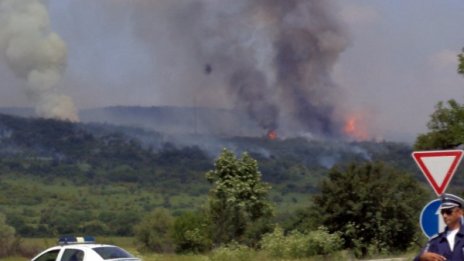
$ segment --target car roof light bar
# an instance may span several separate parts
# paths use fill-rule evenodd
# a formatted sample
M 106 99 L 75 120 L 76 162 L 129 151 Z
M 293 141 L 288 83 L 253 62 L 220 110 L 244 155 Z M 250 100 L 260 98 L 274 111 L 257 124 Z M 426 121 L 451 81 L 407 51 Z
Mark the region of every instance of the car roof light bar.
M 94 237 L 92 236 L 87 236 L 79 237 L 67 235 L 68 236 L 61 236 L 58 241 L 58 243 L 61 245 L 74 244 L 86 244 L 95 243 L 96 241 Z

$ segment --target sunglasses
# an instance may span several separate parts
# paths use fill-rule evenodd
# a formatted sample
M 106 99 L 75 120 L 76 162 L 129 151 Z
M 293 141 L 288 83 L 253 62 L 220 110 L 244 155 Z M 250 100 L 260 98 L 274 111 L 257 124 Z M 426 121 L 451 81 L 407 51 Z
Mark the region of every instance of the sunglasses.
M 455 208 L 452 208 L 448 209 L 441 209 L 441 211 L 440 211 L 442 215 L 447 214 L 447 215 L 451 215 L 454 211 Z

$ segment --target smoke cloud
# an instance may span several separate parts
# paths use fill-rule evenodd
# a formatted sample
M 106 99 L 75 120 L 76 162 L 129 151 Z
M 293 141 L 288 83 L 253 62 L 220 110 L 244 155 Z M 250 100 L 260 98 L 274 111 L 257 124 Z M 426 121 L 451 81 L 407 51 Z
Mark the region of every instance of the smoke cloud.
M 333 136 L 341 134 L 342 124 L 338 104 L 340 94 L 331 77 L 332 69 L 339 55 L 346 47 L 348 42 L 346 34 L 331 11 L 330 1 L 312 0 L 250 0 L 216 1 L 205 0 L 175 1 L 164 0 L 152 1 L 139 0 L 132 3 L 134 33 L 157 52 L 157 59 L 169 64 L 182 58 L 184 71 L 177 72 L 178 77 L 192 74 L 186 70 L 203 70 L 203 77 L 190 77 L 185 83 L 194 95 L 201 94 L 212 99 L 217 99 L 217 89 L 221 89 L 235 108 L 245 111 L 264 129 L 276 129 L 281 133 L 292 135 L 299 133 L 309 133 L 315 136 Z M 122 1 L 115 1 L 113 5 L 122 5 Z
M 29 98 L 34 104 L 36 112 L 39 116 L 47 118 L 56 118 L 65 120 L 76 121 L 78 120 L 76 109 L 71 98 L 63 94 L 58 90 L 57 85 L 66 66 L 67 52 L 66 45 L 60 37 L 55 33 L 51 31 L 49 18 L 47 10 L 43 4 L 38 0 L 0 0 L 0 49 L 1 55 L 5 57 L 8 65 L 16 76 L 27 81 L 25 90 Z

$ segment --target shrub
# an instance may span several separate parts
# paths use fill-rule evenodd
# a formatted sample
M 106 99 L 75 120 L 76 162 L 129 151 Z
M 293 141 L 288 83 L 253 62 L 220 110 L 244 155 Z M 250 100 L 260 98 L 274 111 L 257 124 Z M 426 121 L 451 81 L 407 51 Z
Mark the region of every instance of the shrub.
M 6 217 L 2 214 L 0 212 L 0 257 L 5 257 L 14 253 L 18 247 L 19 243 L 19 239 L 15 237 L 15 229 L 7 224 L 6 223 Z
M 143 251 L 148 250 L 154 251 L 160 253 L 166 252 L 170 252 L 174 249 L 172 239 L 173 219 L 170 213 L 165 209 L 156 209 L 143 218 L 140 223 L 135 226 L 134 230 L 136 242 L 139 244 L 139 250 Z
M 183 214 L 176 219 L 174 223 L 174 229 L 173 236 L 174 242 L 176 246 L 176 252 L 191 252 L 196 253 L 203 252 L 210 249 L 212 244 L 212 241 L 208 232 L 209 231 L 208 224 L 208 220 L 203 213 L 199 212 L 188 212 Z
M 331 234 L 328 232 L 327 228 L 323 227 L 319 227 L 319 229 L 314 231 L 310 232 L 307 237 L 309 242 L 308 247 L 309 247 L 308 251 L 310 255 L 325 255 L 333 253 L 341 249 L 344 243 L 339 233 L 335 233 Z
M 102 235 L 106 234 L 110 231 L 109 230 L 108 226 L 104 223 L 100 221 L 96 220 L 92 220 L 90 221 L 84 222 L 78 227 L 82 234 Z
M 33 257 L 42 251 L 43 251 L 43 246 L 40 245 L 35 243 L 29 243 L 29 244 L 19 239 L 17 239 L 17 244 L 16 242 L 17 247 L 15 253 L 13 253 L 11 254 L 15 255 L 28 258 L 32 258 Z
M 268 252 L 269 255 L 273 257 L 283 257 L 287 251 L 286 252 L 287 247 L 286 242 L 286 237 L 284 236 L 284 232 L 282 228 L 277 226 L 272 233 L 266 234 L 263 237 L 261 241 L 261 246 L 264 251 Z
M 210 258 L 211 261 L 246 261 L 253 260 L 254 252 L 253 250 L 246 246 L 235 243 L 233 242 L 229 244 L 228 245 L 217 248 L 212 251 Z
M 343 244 L 341 237 L 337 234 L 332 234 L 328 233 L 327 229 L 323 227 L 319 228 L 318 230 L 307 233 L 302 233 L 295 230 L 289 233 L 286 237 L 282 228 L 276 227 L 273 232 L 264 236 L 261 242 L 262 247 L 271 257 L 286 258 L 301 258 L 319 255 L 327 255 L 340 250 Z

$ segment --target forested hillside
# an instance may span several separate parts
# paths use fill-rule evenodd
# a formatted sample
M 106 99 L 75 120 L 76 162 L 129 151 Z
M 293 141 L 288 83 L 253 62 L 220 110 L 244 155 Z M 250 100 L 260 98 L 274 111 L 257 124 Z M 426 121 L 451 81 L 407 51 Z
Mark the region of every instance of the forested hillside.
M 391 165 L 414 172 L 418 172 L 410 157 L 411 149 L 409 145 L 385 142 L 369 142 L 355 143 L 328 141 L 311 141 L 301 138 L 274 140 L 259 138 L 187 136 L 178 137 L 141 129 L 103 124 L 84 124 L 44 119 L 22 118 L 0 114 L 0 211 L 6 214 L 8 222 L 23 236 L 37 236 L 71 232 L 76 232 L 76 227 L 83 233 L 90 231 L 94 234 L 130 235 L 134 224 L 146 213 L 157 207 L 168 208 L 174 215 L 200 207 L 206 202 L 209 187 L 204 174 L 213 167 L 213 163 L 221 147 L 226 147 L 237 153 L 248 151 L 258 162 L 264 180 L 272 185 L 271 198 L 280 214 L 308 204 L 311 193 L 316 191 L 319 182 L 333 165 L 365 161 L 384 161 Z M 189 140 L 188 146 L 178 140 Z

